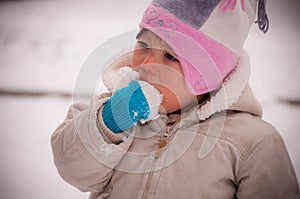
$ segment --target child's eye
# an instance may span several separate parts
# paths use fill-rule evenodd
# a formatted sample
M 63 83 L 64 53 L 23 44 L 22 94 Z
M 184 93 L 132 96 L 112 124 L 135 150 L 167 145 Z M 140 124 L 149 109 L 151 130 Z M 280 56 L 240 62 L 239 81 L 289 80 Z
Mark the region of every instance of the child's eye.
M 178 62 L 180 61 L 174 57 L 174 56 L 169 53 L 165 53 L 165 56 L 168 60 Z
M 141 41 L 137 41 L 138 47 L 141 48 L 146 49 L 150 49 L 149 45 L 145 42 Z

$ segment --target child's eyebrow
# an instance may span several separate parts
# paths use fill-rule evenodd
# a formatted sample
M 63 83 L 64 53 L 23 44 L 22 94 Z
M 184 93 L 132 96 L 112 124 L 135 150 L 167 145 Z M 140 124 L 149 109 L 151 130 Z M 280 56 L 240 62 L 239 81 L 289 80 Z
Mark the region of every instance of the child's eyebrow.
M 140 30 L 136 36 L 136 39 L 138 39 L 145 33 L 149 31 L 148 29 L 144 28 Z M 175 53 L 176 54 L 174 50 L 168 45 L 166 49 L 167 50 L 170 52 Z M 157 36 L 157 37 L 163 41 L 163 39 L 162 39 Z

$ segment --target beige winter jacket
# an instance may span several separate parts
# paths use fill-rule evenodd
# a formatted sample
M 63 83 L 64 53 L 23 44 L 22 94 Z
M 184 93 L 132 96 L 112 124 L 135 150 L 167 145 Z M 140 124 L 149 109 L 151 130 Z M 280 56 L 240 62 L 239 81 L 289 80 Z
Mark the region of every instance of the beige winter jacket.
M 90 198 L 95 199 L 105 198 L 122 199 L 148 198 L 155 199 L 236 199 L 299 199 L 299 188 L 293 167 L 284 143 L 281 137 L 274 127 L 261 119 L 262 111 L 248 84 L 249 74 L 249 62 L 247 54 L 243 54 L 236 69 L 226 80 L 223 87 L 208 101 L 200 107 L 196 107 L 180 116 L 174 114 L 169 117 L 162 115 L 157 119 L 143 125 L 138 125 L 129 131 L 119 135 L 113 134 L 106 128 L 101 119 L 101 110 L 108 97 L 96 100 L 91 105 L 75 104 L 69 109 L 66 119 L 53 133 L 51 141 L 55 164 L 61 177 L 66 181 L 82 191 L 91 192 Z

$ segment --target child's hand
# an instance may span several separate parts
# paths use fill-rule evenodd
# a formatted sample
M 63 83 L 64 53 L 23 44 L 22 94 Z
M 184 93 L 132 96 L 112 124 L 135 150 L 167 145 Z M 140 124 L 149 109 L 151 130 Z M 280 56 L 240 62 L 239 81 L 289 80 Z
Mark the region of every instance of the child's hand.
M 104 106 L 102 114 L 103 120 L 106 126 L 113 132 L 118 133 L 127 130 L 131 128 L 139 121 L 144 122 L 149 120 L 154 119 L 158 116 L 158 110 L 160 105 L 162 101 L 162 97 L 158 90 L 151 85 L 146 82 L 142 81 L 130 81 L 129 85 L 116 91 Z

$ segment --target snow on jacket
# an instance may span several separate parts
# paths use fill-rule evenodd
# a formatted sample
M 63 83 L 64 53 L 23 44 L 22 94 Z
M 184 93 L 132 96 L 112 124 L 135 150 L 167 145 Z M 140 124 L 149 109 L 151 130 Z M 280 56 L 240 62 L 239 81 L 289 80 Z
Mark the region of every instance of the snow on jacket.
M 103 106 L 110 95 L 95 100 L 91 105 L 75 104 L 70 107 L 65 120 L 54 132 L 51 139 L 54 161 L 59 173 L 64 180 L 84 192 L 91 192 L 90 199 L 110 198 L 117 199 L 149 198 L 162 199 L 180 199 L 185 198 L 194 199 L 215 199 L 219 198 L 226 199 L 299 199 L 299 187 L 294 170 L 284 143 L 280 135 L 274 127 L 261 119 L 262 111 L 248 84 L 250 69 L 248 55 L 244 52 L 238 63 L 236 70 L 226 79 L 222 88 L 206 102 L 180 115 L 175 114 L 168 116 L 161 114 L 159 118 L 143 125 L 138 125 L 121 135 L 128 134 L 127 139 L 121 140 L 120 135 L 114 134 L 107 129 L 99 117 Z

